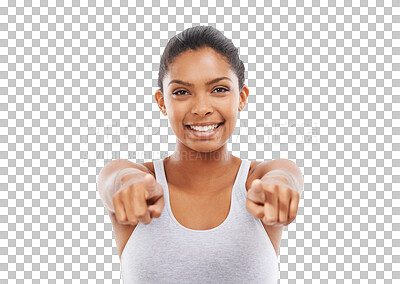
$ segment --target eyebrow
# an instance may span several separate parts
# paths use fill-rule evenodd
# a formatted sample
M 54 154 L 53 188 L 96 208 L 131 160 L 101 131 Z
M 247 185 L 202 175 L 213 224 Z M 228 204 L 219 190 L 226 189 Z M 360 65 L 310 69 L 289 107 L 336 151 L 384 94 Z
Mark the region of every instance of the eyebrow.
M 232 82 L 232 80 L 228 77 L 225 76 L 223 77 L 216 78 L 212 80 L 205 83 L 206 85 L 210 85 L 217 82 L 222 80 L 225 79 L 226 79 Z M 193 84 L 179 80 L 174 80 L 170 81 L 168 85 L 173 84 L 171 83 L 176 83 L 192 87 L 194 86 Z

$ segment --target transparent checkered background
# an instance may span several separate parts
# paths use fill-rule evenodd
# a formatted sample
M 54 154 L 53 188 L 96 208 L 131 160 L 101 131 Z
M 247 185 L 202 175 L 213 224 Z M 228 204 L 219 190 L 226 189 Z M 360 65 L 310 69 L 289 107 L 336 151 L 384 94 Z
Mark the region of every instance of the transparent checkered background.
M 246 83 L 250 89 L 247 106 L 240 114 L 235 131 L 229 142 L 229 150 L 240 158 L 254 160 L 286 158 L 295 162 L 304 172 L 305 185 L 296 220 L 284 230 L 280 250 L 280 283 L 400 283 L 400 127 L 400 1 L 237 1 L 122 1 L 70 1 L 12 1 L 0 0 L 0 283 L 120 283 L 120 264 L 111 223 L 97 192 L 96 179 L 101 168 L 112 159 L 123 158 L 140 163 L 164 158 L 173 153 L 176 139 L 167 118 L 161 114 L 154 99 L 160 57 L 168 40 L 177 33 L 195 25 L 212 25 L 234 41 L 246 66 Z

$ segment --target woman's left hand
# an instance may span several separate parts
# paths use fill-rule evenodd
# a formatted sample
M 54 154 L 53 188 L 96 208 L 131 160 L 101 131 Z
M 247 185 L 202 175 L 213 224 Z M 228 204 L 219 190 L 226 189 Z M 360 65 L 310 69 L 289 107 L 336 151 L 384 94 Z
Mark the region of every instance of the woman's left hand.
M 273 226 L 287 226 L 296 218 L 300 196 L 299 193 L 287 187 L 287 180 L 283 177 L 278 177 L 270 178 L 266 177 L 259 179 L 255 179 L 247 193 L 246 208 L 253 216 L 260 219 L 264 225 Z

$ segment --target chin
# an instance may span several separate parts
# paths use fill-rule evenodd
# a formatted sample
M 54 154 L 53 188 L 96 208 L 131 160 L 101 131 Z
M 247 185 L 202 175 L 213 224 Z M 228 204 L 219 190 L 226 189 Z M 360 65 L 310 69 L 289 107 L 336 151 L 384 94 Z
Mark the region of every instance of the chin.
M 224 144 L 218 145 L 197 145 L 193 144 L 195 145 L 191 145 L 192 147 L 189 146 L 188 148 L 192 149 L 194 151 L 201 153 L 210 153 L 217 152 L 220 148 L 224 146 Z

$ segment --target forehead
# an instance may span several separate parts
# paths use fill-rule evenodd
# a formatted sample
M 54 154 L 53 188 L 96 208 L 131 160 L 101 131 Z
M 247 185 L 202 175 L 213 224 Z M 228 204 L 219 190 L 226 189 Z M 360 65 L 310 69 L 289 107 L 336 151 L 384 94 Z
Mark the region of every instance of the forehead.
M 190 81 L 199 81 L 203 77 L 205 81 L 212 78 L 225 76 L 230 77 L 233 82 L 235 75 L 236 74 L 232 71 L 231 66 L 225 57 L 209 47 L 204 47 L 197 50 L 188 50 L 176 56 L 168 68 L 168 73 L 166 77 L 168 81 L 175 79 L 178 79 Z

